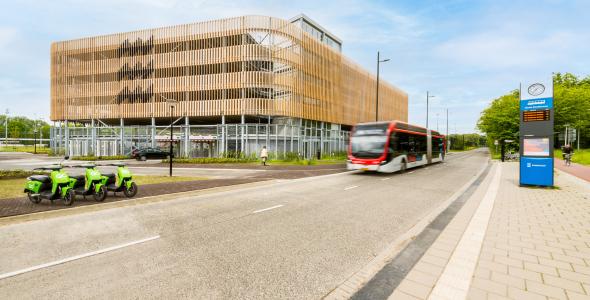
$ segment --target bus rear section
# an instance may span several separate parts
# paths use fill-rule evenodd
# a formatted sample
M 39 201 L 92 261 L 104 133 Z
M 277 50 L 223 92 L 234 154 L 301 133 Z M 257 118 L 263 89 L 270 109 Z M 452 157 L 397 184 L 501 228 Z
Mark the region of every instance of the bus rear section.
M 397 121 L 392 122 L 364 123 L 355 126 L 351 134 L 347 165 L 348 170 L 376 171 L 390 173 L 444 160 L 445 138 L 436 131 L 429 131 L 424 128 Z

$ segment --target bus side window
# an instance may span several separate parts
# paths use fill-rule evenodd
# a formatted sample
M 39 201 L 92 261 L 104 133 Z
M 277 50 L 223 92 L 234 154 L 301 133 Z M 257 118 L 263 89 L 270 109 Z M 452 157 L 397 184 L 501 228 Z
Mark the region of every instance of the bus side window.
M 397 144 L 395 150 L 401 154 L 406 154 L 410 151 L 409 146 L 408 134 L 400 132 L 398 132 L 397 134 L 396 132 L 397 140 Z
M 389 143 L 389 153 L 393 153 L 399 151 L 398 146 L 399 145 L 398 141 L 398 137 L 395 132 L 392 132 L 390 136 Z

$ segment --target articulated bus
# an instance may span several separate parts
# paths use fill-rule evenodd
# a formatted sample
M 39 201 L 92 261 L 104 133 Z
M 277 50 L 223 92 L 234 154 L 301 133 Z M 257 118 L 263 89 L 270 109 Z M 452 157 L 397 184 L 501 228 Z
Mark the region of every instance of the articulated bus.
M 409 168 L 420 166 L 443 161 L 445 154 L 446 144 L 445 137 L 436 131 L 398 121 L 382 122 L 362 123 L 355 126 L 351 133 L 347 164 L 347 170 L 356 170 L 386 172 L 404 171 Z

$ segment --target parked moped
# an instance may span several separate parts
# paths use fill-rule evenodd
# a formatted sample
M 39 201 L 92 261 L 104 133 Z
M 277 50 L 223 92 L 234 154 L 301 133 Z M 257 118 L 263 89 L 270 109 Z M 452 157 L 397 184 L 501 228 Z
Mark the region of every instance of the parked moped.
M 33 175 L 28 177 L 25 186 L 24 191 L 27 195 L 30 201 L 36 204 L 40 203 L 42 199 L 49 199 L 52 203 L 56 199 L 62 198 L 64 205 L 68 206 L 72 205 L 75 199 L 75 194 L 71 187 L 71 181 L 69 175 L 63 170 L 62 161 L 58 165 L 36 168 L 33 170 L 38 170 L 51 171 L 49 176 L 47 175 Z M 69 159 L 68 155 L 64 159 L 65 160 Z
M 127 198 L 133 197 L 137 194 L 138 190 L 137 184 L 132 180 L 132 176 L 131 172 L 124 163 L 115 163 L 111 164 L 103 165 L 104 166 L 117 166 L 117 173 L 103 174 L 103 183 L 108 191 L 111 191 L 115 193 L 119 192 L 123 192 Z
M 71 166 L 69 167 L 78 168 L 85 168 L 85 174 L 78 176 L 69 176 L 73 179 L 71 185 L 74 191 L 78 195 L 82 195 L 86 198 L 86 195 L 93 195 L 94 200 L 100 202 L 104 201 L 107 195 L 107 190 L 103 182 L 103 177 L 100 172 L 93 163 L 87 163 L 85 164 Z

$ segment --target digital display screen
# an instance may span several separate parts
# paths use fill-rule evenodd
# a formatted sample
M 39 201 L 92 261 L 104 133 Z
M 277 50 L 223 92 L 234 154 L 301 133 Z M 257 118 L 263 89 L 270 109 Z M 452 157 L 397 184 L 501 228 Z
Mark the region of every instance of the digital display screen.
M 525 138 L 523 148 L 523 156 L 550 156 L 550 147 L 549 138 Z
M 545 121 L 549 121 L 550 119 L 550 110 L 538 110 L 534 111 L 523 111 L 523 121 L 526 122 Z

